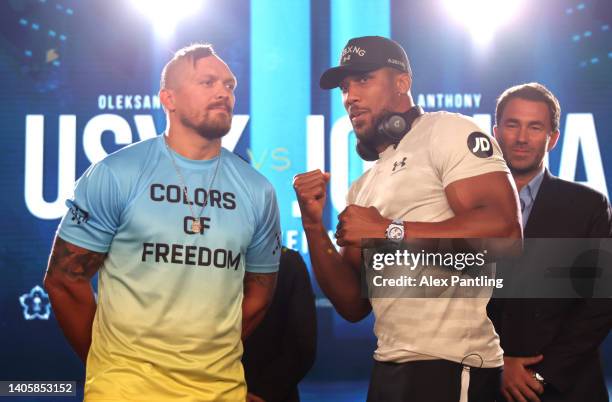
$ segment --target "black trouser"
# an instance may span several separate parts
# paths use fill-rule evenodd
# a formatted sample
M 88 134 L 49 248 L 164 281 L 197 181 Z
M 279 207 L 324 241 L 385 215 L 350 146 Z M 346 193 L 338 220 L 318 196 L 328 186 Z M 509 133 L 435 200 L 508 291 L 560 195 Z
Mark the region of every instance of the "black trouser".
M 431 360 L 402 363 L 379 362 L 375 360 L 368 391 L 367 402 L 459 402 L 461 394 L 461 388 L 462 364 L 444 360 Z M 468 402 L 493 402 L 497 397 L 501 379 L 502 368 L 476 368 L 470 367 L 469 374 Z

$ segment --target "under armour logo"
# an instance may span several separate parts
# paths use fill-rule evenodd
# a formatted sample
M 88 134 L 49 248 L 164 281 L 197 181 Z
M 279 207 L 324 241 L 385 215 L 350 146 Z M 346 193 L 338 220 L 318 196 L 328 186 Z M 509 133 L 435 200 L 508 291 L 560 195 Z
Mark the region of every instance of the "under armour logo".
M 407 157 L 405 157 L 400 161 L 395 161 L 393 164 L 393 168 L 392 172 L 395 172 L 396 170 L 400 170 L 406 166 L 406 163 Z

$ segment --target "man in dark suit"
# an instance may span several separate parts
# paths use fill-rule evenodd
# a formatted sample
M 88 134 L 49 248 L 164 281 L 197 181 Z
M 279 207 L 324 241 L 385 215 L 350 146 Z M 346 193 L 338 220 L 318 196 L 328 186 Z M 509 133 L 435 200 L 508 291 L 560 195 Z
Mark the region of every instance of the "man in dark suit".
M 499 334 L 504 352 L 504 369 L 501 391 L 507 401 L 587 401 L 591 402 L 608 401 L 608 395 L 600 362 L 599 347 L 609 332 L 612 320 L 612 310 L 608 299 L 498 299 L 491 302 L 489 312 Z M 544 160 L 546 153 L 554 148 L 559 138 L 560 107 L 558 101 L 548 89 L 536 82 L 513 87 L 505 91 L 498 99 L 494 132 L 514 179 L 519 193 L 525 238 L 606 238 L 612 235 L 612 211 L 605 196 L 585 186 L 553 177 L 545 167 Z
M 263 320 L 250 336 L 244 342 L 243 364 L 248 391 L 247 402 L 299 402 L 298 384 L 314 364 L 316 352 L 317 334 L 315 301 L 308 271 L 302 258 L 298 252 L 283 247 L 281 255 L 275 294 L 271 304 Z

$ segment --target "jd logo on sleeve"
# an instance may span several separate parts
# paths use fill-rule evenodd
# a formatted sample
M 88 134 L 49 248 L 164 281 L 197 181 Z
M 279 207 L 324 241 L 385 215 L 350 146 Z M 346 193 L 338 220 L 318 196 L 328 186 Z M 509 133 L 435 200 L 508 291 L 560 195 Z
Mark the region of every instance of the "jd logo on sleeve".
M 493 152 L 493 148 L 489 136 L 483 133 L 479 132 L 472 132 L 468 137 L 467 142 L 467 146 L 471 153 L 480 158 L 487 158 L 492 156 Z

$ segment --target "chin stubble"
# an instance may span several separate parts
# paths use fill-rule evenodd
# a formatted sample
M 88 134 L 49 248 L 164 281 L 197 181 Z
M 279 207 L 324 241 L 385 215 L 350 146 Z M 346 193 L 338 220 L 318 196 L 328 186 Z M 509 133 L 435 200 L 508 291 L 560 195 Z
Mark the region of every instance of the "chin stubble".
M 231 114 L 230 116 L 230 121 L 228 124 L 222 123 L 215 124 L 211 119 L 207 118 L 204 122 L 199 125 L 194 124 L 188 119 L 184 117 L 181 117 L 181 121 L 184 126 L 191 128 L 198 133 L 201 137 L 209 139 L 216 139 L 221 138 L 226 135 L 229 131 L 231 127 Z

